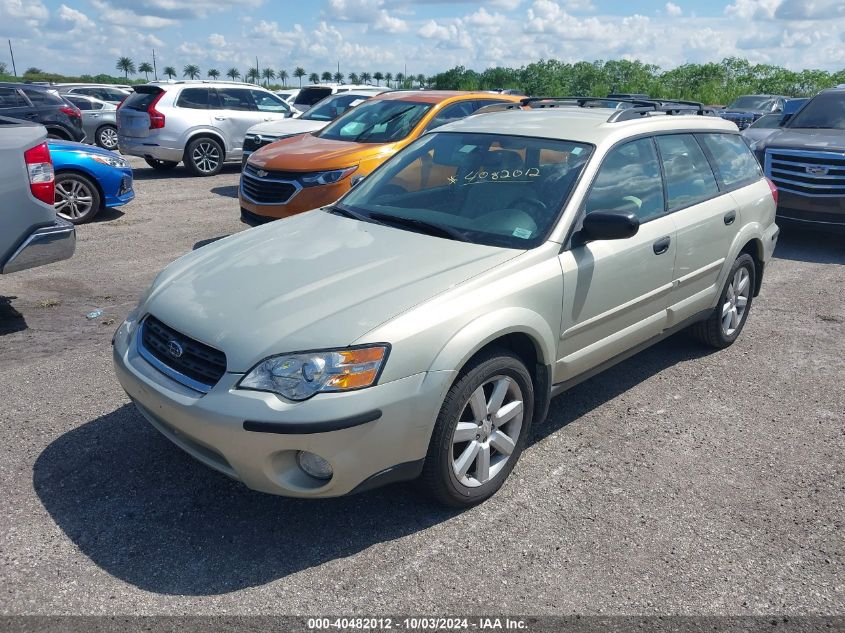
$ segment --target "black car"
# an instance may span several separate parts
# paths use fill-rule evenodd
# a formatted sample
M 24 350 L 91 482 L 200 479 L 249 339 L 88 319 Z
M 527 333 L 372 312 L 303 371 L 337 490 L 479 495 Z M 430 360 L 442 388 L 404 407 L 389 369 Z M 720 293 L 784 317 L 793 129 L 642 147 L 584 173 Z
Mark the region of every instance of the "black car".
M 725 108 L 717 111 L 721 117 L 734 122 L 740 130 L 744 130 L 764 115 L 783 112 L 784 106 L 790 97 L 775 95 L 744 95 L 737 98 Z
M 828 230 L 845 230 L 845 86 L 821 91 L 775 132 L 751 145 L 766 174 L 775 184 L 779 192 L 777 215 L 780 221 L 815 225 Z
M 79 109 L 54 92 L 43 87 L 28 84 L 0 82 L 0 115 L 40 123 L 46 127 L 49 137 L 73 141 L 82 141 L 85 136 L 82 123 L 82 116 Z

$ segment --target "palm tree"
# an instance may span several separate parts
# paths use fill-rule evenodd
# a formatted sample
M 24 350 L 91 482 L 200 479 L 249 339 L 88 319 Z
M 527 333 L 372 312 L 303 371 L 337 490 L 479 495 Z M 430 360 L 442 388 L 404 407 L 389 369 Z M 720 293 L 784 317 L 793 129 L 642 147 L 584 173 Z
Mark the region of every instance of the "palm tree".
M 217 69 L 213 68 L 212 68 L 207 71 L 207 76 L 211 78 L 216 80 L 219 77 L 220 73 Z
M 134 63 L 129 57 L 120 57 L 117 61 L 116 65 L 116 69 L 125 73 L 125 77 L 128 79 L 128 73 L 136 74 L 136 69 Z
M 390 83 L 393 78 L 393 74 L 389 72 L 384 75 L 384 80 L 386 81 L 386 85 L 390 88 Z
M 426 78 L 424 74 L 421 73 L 416 76 L 416 80 L 419 86 L 419 87 L 423 87 L 426 81 Z
M 397 73 L 395 78 L 396 80 L 396 87 L 399 88 L 403 88 L 404 86 L 403 84 L 405 80 L 405 78 L 404 74 L 400 72 L 401 73 Z
M 339 72 L 334 73 L 333 78 L 336 83 L 341 84 L 343 83 L 344 79 L 344 74 L 338 71 Z
M 349 82 L 352 84 L 359 84 L 360 80 L 359 76 L 355 73 L 350 73 L 348 77 Z
M 138 72 L 145 74 L 145 80 L 148 81 L 148 73 L 155 71 L 152 65 L 146 62 L 142 62 L 138 67 Z
M 279 80 L 282 84 L 284 86 L 286 86 L 286 82 L 289 77 L 287 71 L 282 69 L 278 71 L 277 76 Z
M 377 81 L 377 85 L 380 85 L 380 81 L 384 79 L 385 77 L 380 71 L 375 73 L 374 73 L 372 77 Z
M 193 80 L 200 76 L 200 70 L 198 66 L 193 64 L 186 64 L 183 69 L 183 76 Z
M 265 79 L 265 83 L 269 88 L 269 82 L 277 77 L 274 69 L 270 68 L 266 68 L 262 70 L 261 76 Z
M 233 81 L 237 80 L 236 79 L 241 77 L 241 75 L 239 71 L 236 67 L 232 67 L 226 72 L 226 76 L 231 77 L 229 78 Z
M 309 80 L 312 84 L 316 84 L 320 82 L 320 77 L 316 72 L 312 72 L 309 76 Z
M 323 82 L 330 82 L 332 79 L 332 73 L 328 71 L 324 71 L 326 72 L 323 72 L 321 78 Z
M 260 70 L 256 67 L 251 67 L 248 71 L 246 76 L 247 80 L 252 82 L 257 83 L 260 77 Z
M 370 73 L 366 72 L 362 72 L 360 76 L 361 83 L 368 84 L 372 81 L 372 76 Z
M 177 73 L 174 67 L 172 66 L 168 66 L 164 68 L 163 73 L 164 74 L 166 75 L 171 79 L 177 75 Z
M 304 68 L 300 67 L 296 67 L 293 76 L 299 79 L 300 89 L 302 85 L 302 79 L 306 74 L 306 72 Z

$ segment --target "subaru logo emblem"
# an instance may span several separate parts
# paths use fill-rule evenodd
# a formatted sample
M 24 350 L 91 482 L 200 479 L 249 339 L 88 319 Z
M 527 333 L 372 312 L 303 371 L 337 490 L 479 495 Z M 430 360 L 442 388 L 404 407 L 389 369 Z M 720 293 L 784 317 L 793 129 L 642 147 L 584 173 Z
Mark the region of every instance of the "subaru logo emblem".
M 264 170 L 257 170 L 256 173 L 257 176 L 261 178 L 263 178 L 267 176 L 269 172 L 268 172 Z
M 168 343 L 168 353 L 174 358 L 179 358 L 184 354 L 184 350 L 181 344 L 174 339 L 171 339 Z
M 805 168 L 806 173 L 811 175 L 820 176 L 827 175 L 829 170 L 827 167 L 820 166 L 814 165 L 807 165 Z

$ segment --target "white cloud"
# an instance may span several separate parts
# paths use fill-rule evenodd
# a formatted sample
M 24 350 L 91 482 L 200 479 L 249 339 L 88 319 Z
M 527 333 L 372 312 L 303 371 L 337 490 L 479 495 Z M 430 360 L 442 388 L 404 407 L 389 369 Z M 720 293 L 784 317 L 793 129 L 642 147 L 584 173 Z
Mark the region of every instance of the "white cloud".
M 775 16 L 780 19 L 789 20 L 833 20 L 845 17 L 845 3 L 841 0 L 783 0 L 782 4 L 776 8 Z
M 678 5 L 672 2 L 666 2 L 665 9 L 666 13 L 670 16 L 676 17 L 681 16 L 683 12 L 682 8 Z

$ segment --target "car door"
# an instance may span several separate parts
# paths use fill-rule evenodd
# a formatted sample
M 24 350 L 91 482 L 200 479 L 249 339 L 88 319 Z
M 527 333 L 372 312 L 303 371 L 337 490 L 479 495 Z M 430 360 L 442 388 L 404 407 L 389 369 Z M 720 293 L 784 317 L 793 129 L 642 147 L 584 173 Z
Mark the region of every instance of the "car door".
M 711 306 L 721 269 L 738 225 L 737 210 L 730 196 L 721 194 L 711 166 L 696 138 L 691 134 L 657 135 L 656 140 L 666 185 L 667 208 L 673 215 L 677 233 L 677 244 L 673 290 L 670 302 L 668 326 L 674 326 Z
M 638 232 L 628 239 L 580 242 L 577 231 L 559 256 L 563 277 L 563 308 L 557 363 L 553 377 L 556 383 L 567 381 L 660 334 L 666 326 L 676 247 L 674 220 L 666 211 L 661 174 L 653 138 L 642 138 L 621 144 L 608 152 L 585 198 L 581 211 L 582 216 L 597 211 L 632 211 L 641 222 Z
M 258 111 L 252 96 L 251 89 L 238 87 L 225 87 L 216 89 L 219 102 L 212 110 L 212 126 L 218 129 L 224 138 L 227 149 L 227 159 L 238 158 L 242 154 L 244 138 L 248 129 L 264 120 L 263 114 Z
M 67 94 L 64 98 L 77 107 L 81 111 L 84 131 L 86 135 L 86 140 L 93 142 L 93 137 L 99 123 L 101 115 L 98 109 L 101 105 L 94 102 L 83 96 L 76 96 L 73 94 Z

